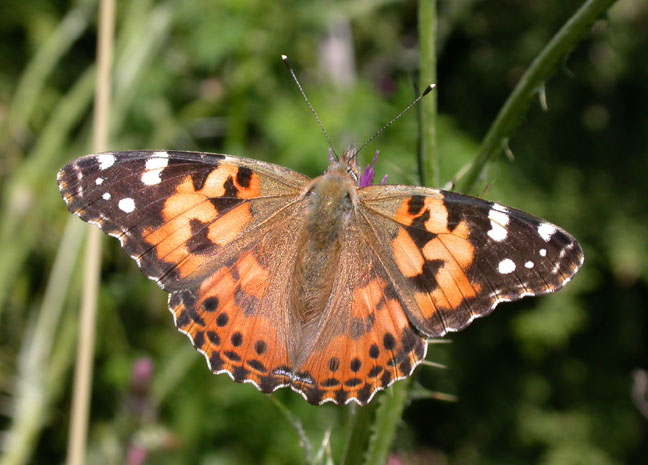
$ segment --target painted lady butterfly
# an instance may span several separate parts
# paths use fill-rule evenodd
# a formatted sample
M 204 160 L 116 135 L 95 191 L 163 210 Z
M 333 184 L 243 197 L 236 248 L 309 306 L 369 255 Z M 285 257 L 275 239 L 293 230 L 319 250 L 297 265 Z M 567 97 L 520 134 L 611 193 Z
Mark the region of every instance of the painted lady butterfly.
M 70 211 L 117 239 L 146 275 L 169 293 L 169 306 L 178 329 L 188 336 L 214 373 L 227 373 L 234 381 L 251 383 L 265 393 L 288 386 L 311 403 L 368 403 L 376 392 L 409 375 L 426 356 L 426 338 L 461 330 L 478 317 L 489 314 L 499 302 L 556 291 L 571 279 L 583 262 L 582 248 L 570 235 L 558 227 L 513 208 L 456 193 L 422 187 L 367 184 L 372 170 L 360 173 L 353 146 L 321 176 L 313 179 L 274 164 L 227 155 L 172 151 L 130 151 L 89 155 L 68 163 L 58 174 L 58 185 Z

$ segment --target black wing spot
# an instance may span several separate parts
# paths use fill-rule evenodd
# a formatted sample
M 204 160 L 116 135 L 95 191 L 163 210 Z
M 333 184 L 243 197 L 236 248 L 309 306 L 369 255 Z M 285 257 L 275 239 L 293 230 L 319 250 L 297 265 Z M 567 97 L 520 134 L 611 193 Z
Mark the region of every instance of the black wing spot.
M 232 372 L 234 379 L 238 382 L 242 382 L 246 379 L 247 379 L 250 372 L 250 371 L 241 366 L 234 366 Z
M 382 387 L 387 387 L 389 384 L 392 378 L 391 372 L 387 371 L 385 371 L 381 377 L 381 379 L 380 379 Z
M 264 364 L 257 360 L 253 359 L 252 360 L 248 360 L 247 363 L 250 367 L 258 371 L 263 372 L 267 372 L 267 370 Z
M 423 210 L 425 197 L 420 195 L 413 195 L 408 201 L 408 213 L 414 216 L 417 216 Z
M 223 353 L 226 357 L 235 362 L 237 362 L 241 361 L 241 358 L 236 352 L 232 351 L 227 351 Z
M 202 189 L 207 178 L 212 171 L 212 170 L 199 169 L 194 171 L 190 174 L 193 186 L 195 191 L 198 191 Z
M 349 392 L 344 390 L 345 389 L 340 389 L 335 392 L 335 396 L 337 404 L 340 405 L 344 405 L 348 396 Z
M 220 327 L 224 327 L 228 322 L 229 318 L 227 314 L 226 313 L 222 313 L 217 317 L 216 322 L 216 324 Z
M 224 213 L 222 212 L 228 211 L 237 205 L 244 201 L 238 197 L 238 190 L 235 185 L 233 181 L 231 176 L 227 178 L 227 179 L 223 185 L 224 188 L 224 192 L 222 196 L 214 197 L 209 199 L 219 213 Z
M 205 322 L 204 321 L 196 310 L 192 308 L 190 308 L 187 312 L 190 318 L 197 324 L 201 326 L 205 326 Z
M 243 337 L 241 333 L 237 331 L 231 336 L 231 342 L 234 347 L 237 347 L 241 345 L 243 341 Z
M 240 186 L 244 188 L 249 188 L 252 174 L 252 170 L 247 167 L 240 167 L 237 172 L 236 177 L 236 183 Z
M 372 388 L 367 382 L 358 392 L 358 399 L 362 404 L 366 404 L 372 392 Z
M 261 340 L 257 340 L 254 345 L 255 352 L 259 355 L 263 354 L 265 352 L 266 348 L 266 344 L 265 342 Z
M 187 289 L 187 290 L 182 291 L 179 297 L 184 304 L 187 309 L 191 308 L 195 306 L 195 297 L 192 291 Z
M 220 345 L 220 338 L 218 334 L 213 331 L 208 331 L 207 334 L 207 336 L 211 343 L 215 345 Z
M 335 378 L 328 378 L 322 382 L 322 386 L 325 387 L 333 387 L 337 386 L 341 384 L 340 381 Z
M 362 383 L 363 382 L 362 379 L 358 378 L 351 378 L 344 383 L 345 386 L 350 387 L 354 387 Z
M 450 202 L 458 203 L 460 202 L 465 204 L 466 200 L 465 197 L 451 192 L 444 192 L 444 205 L 447 211 L 447 227 L 450 232 L 454 231 L 459 224 L 463 218 L 463 209 L 459 208 L 453 208 L 447 203 Z
M 267 393 L 273 392 L 280 383 L 280 381 L 276 377 L 272 376 L 264 376 L 260 378 L 260 387 L 262 392 Z
M 212 371 L 218 371 L 222 369 L 224 363 L 218 352 L 214 352 L 211 354 L 210 361 L 210 367 Z
M 388 332 L 384 335 L 383 340 L 383 345 L 386 350 L 393 350 L 396 346 L 396 341 L 393 335 L 389 332 Z
M 215 295 L 204 300 L 201 306 L 202 309 L 207 312 L 211 312 L 215 311 L 218 307 L 219 303 L 219 300 Z
M 180 293 L 176 292 L 174 292 L 171 296 L 169 302 L 169 306 L 170 308 L 174 308 L 178 306 L 181 302 Z
M 189 223 L 191 231 L 191 236 L 187 243 L 187 248 L 191 253 L 202 254 L 208 253 L 209 251 L 213 249 L 213 244 L 208 236 L 209 230 L 206 223 L 204 223 L 197 219 L 192 218 Z
M 204 344 L 205 340 L 203 331 L 199 331 L 194 335 L 193 340 L 194 346 L 197 348 L 201 348 Z
M 190 318 L 187 311 L 183 310 L 178 316 L 176 320 L 176 325 L 179 329 L 188 325 L 190 321 Z
M 411 226 L 404 226 L 407 232 L 417 247 L 422 249 L 427 243 L 437 237 L 437 235 L 428 231 L 427 231 L 425 223 L 430 219 L 430 211 L 425 209 L 425 212 L 413 220 Z
M 420 340 L 414 331 L 410 328 L 405 328 L 402 334 L 402 338 L 401 343 L 403 352 L 406 353 L 410 352 L 417 347 L 418 344 L 420 344 Z

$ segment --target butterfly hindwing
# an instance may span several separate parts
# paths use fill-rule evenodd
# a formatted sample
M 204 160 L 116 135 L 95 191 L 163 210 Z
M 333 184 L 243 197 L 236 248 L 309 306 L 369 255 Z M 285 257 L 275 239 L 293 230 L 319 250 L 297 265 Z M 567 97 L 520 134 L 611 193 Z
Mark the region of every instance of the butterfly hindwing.
M 362 223 L 358 222 L 352 227 L 346 229 L 341 240 L 342 246 L 335 275 L 330 300 L 316 320 L 313 329 L 306 332 L 298 347 L 304 352 L 294 358 L 300 362 L 296 367 L 292 388 L 302 394 L 310 403 L 317 404 L 328 402 L 343 404 L 354 402 L 363 405 L 369 402 L 377 391 L 383 390 L 396 381 L 410 375 L 426 354 L 426 338 L 411 324 L 404 309 L 405 303 L 398 295 L 380 259 L 374 253 L 361 232 Z
M 296 330 L 292 325 L 288 288 L 290 284 L 290 271 L 298 243 L 296 239 L 297 230 L 289 220 L 296 215 L 301 205 L 297 203 L 281 212 L 277 227 L 264 229 L 252 244 L 238 252 L 230 261 L 220 263 L 213 268 L 211 274 L 196 287 L 172 293 L 169 298 L 169 304 L 176 326 L 191 339 L 195 347 L 204 355 L 211 370 L 215 373 L 227 373 L 234 381 L 251 383 L 265 393 L 291 384 L 293 368 L 289 352 L 289 347 Z
M 464 195 L 427 188 L 406 186 L 370 186 L 359 191 L 369 224 L 385 256 L 390 256 L 390 274 L 403 298 L 408 300 L 407 310 L 410 318 L 420 331 L 429 336 L 440 336 L 449 331 L 457 331 L 468 325 L 473 319 L 490 313 L 499 302 L 516 300 L 528 295 L 538 295 L 559 290 L 576 272 L 582 263 L 583 255 L 579 244 L 565 231 L 543 220 L 512 208 Z
M 91 155 L 74 160 L 63 167 L 58 174 L 59 187 L 70 211 L 88 222 L 96 224 L 105 232 L 118 238 L 128 254 L 135 259 L 144 273 L 166 290 L 179 290 L 205 277 L 210 271 L 210 265 L 227 259 L 255 237 L 254 232 L 297 196 L 308 178 L 293 171 L 272 164 L 226 155 L 186 152 L 127 151 Z

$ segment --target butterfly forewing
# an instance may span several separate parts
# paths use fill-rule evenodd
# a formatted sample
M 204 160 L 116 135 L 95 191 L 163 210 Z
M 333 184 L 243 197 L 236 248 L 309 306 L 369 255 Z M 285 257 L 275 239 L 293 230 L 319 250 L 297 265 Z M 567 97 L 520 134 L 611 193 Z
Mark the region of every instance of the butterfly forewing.
M 390 258 L 391 275 L 400 292 L 410 303 L 407 307 L 408 314 L 418 329 L 428 336 L 440 336 L 449 331 L 457 331 L 468 325 L 473 319 L 490 313 L 499 302 L 515 300 L 528 295 L 540 295 L 560 289 L 577 271 L 582 264 L 583 256 L 580 246 L 570 235 L 558 227 L 518 210 L 468 196 L 445 191 L 407 186 L 370 186 L 359 191 L 372 232 L 377 237 L 376 244 L 383 244 L 382 253 Z
M 308 178 L 285 168 L 266 163 L 224 155 L 189 152 L 128 151 L 90 155 L 69 163 L 58 172 L 59 187 L 70 211 L 119 239 L 126 252 L 135 259 L 144 273 L 166 290 L 181 289 L 205 277 L 211 270 L 211 263 L 225 261 L 254 236 L 254 232 L 267 223 L 300 192 Z

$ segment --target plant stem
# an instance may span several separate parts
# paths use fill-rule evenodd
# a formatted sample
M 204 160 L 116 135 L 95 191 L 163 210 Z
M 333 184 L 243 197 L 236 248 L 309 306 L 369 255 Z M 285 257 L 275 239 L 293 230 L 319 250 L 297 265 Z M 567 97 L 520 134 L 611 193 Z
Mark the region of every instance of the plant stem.
M 382 465 L 386 463 L 390 452 L 396 431 L 408 398 L 412 377 L 405 380 L 395 383 L 385 395 L 380 398 L 374 421 L 374 433 L 371 438 L 364 465 Z
M 520 122 L 534 95 L 555 70 L 557 65 L 583 37 L 595 20 L 614 4 L 616 0 L 587 0 L 580 8 L 553 37 L 528 68 L 503 106 L 487 133 L 481 145 L 476 158 L 468 171 L 458 183 L 458 190 L 467 193 L 474 191 L 477 182 L 482 175 L 487 165 L 502 151 L 507 140 Z
M 270 401 L 276 406 L 295 430 L 299 438 L 299 443 L 304 453 L 305 457 L 306 463 L 310 465 L 314 465 L 314 457 L 313 448 L 307 436 L 302 423 L 285 405 L 278 400 L 276 396 L 269 396 Z
M 101 236 L 97 229 L 93 228 L 88 235 L 85 269 L 84 285 L 83 289 L 79 330 L 79 337 L 75 375 L 67 460 L 67 465 L 82 465 L 85 461 L 91 384 L 95 337 L 95 327 L 101 253 Z M 93 129 L 93 151 L 99 152 L 107 149 L 109 121 L 108 117 L 110 93 L 110 74 L 113 40 L 115 1 L 111 0 L 102 0 L 100 5 L 99 23 L 98 59 Z
M 372 423 L 374 419 L 374 414 L 376 410 L 376 399 L 367 406 L 354 406 L 350 413 L 349 424 L 349 434 L 345 446 L 343 456 L 340 462 L 341 465 L 353 465 L 363 463 L 363 458 L 366 453 L 370 439 L 371 430 Z M 377 395 L 385 395 L 383 392 Z
M 439 186 L 439 159 L 437 151 L 436 128 L 437 98 L 436 91 L 434 91 L 419 103 L 421 131 L 420 138 L 421 147 L 419 153 L 418 168 L 421 185 Z M 436 0 L 418 0 L 418 26 L 420 57 L 420 77 L 419 86 L 422 90 L 429 85 L 436 82 L 436 33 L 437 29 L 436 16 Z

